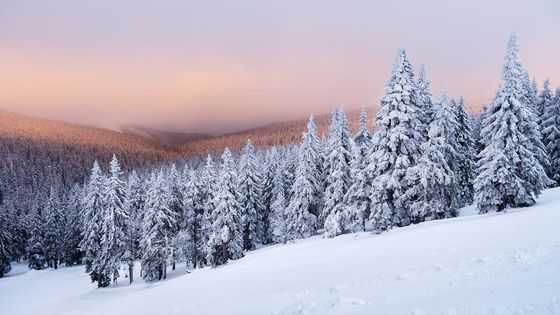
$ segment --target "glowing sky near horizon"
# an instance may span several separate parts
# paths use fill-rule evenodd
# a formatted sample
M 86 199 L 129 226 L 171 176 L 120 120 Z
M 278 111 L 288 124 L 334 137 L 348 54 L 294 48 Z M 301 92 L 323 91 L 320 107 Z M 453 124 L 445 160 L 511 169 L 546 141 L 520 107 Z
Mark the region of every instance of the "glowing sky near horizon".
M 499 83 L 501 67 L 509 34 L 514 30 L 519 38 L 522 62 L 539 83 L 549 76 L 554 87 L 560 83 L 560 0 L 521 1 L 504 0 L 444 1 L 332 1 L 327 0 L 291 1 L 251 1 L 57 0 L 0 0 L 0 108 L 32 115 L 108 127 L 120 124 L 138 124 L 170 130 L 220 133 L 329 111 L 335 102 L 349 108 L 377 106 L 389 76 L 395 52 L 401 47 L 405 48 L 415 68 L 424 63 L 435 95 L 446 88 L 453 97 L 464 96 L 469 104 L 478 104 L 490 100 Z

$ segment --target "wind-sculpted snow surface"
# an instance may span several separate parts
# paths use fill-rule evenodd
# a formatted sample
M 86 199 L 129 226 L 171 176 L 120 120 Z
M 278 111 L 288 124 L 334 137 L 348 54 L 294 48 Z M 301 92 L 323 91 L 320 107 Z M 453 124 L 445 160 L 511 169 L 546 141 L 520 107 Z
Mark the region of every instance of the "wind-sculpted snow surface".
M 168 280 L 149 284 L 139 281 L 129 287 L 127 279 L 121 279 L 117 286 L 100 290 L 88 282 L 82 266 L 52 270 L 23 272 L 19 264 L 0 283 L 1 314 L 135 314 L 409 314 L 560 314 L 560 188 L 545 191 L 535 206 L 484 215 L 471 215 L 473 207 L 462 208 L 462 217 L 422 223 L 376 235 L 366 232 L 326 239 L 319 236 L 286 245 L 277 245 L 248 252 L 245 257 L 214 269 L 206 268 L 185 274 L 182 268 L 169 272 Z

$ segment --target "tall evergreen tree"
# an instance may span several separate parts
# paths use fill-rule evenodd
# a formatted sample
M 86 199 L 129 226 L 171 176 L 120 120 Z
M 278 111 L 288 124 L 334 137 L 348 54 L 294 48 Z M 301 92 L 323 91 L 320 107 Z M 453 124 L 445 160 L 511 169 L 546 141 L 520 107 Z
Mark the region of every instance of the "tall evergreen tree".
M 126 224 L 128 216 L 125 210 L 126 200 L 126 187 L 124 182 L 121 178 L 123 174 L 118 161 L 114 154 L 110 163 L 110 176 L 105 183 L 103 197 L 103 206 L 102 219 L 99 231 L 101 234 L 101 245 L 95 268 L 101 273 L 108 276 L 114 283 L 119 276 L 119 271 L 121 262 L 126 249 Z
M 241 211 L 241 206 L 238 201 L 237 190 L 238 179 L 235 170 L 233 157 L 230 151 L 226 148 L 221 156 L 222 162 L 220 171 L 219 188 L 216 194 L 214 203 L 215 207 L 212 214 L 213 225 L 207 249 L 207 260 L 212 266 L 216 266 L 224 264 L 229 260 L 234 260 L 243 257 L 243 237 Z
M 202 206 L 201 212 L 200 225 L 199 240 L 197 243 L 197 250 L 199 256 L 197 265 L 204 266 L 208 264 L 207 257 L 209 240 L 212 234 L 212 230 L 213 222 L 212 217 L 215 206 L 214 202 L 218 187 L 218 179 L 212 157 L 208 155 L 203 169 L 202 170 L 200 178 L 200 202 Z
M 420 115 L 420 120 L 424 129 L 424 137 L 427 137 L 429 126 L 435 114 L 435 110 L 432 103 L 431 83 L 426 77 L 426 73 L 424 65 L 421 65 L 420 68 L 418 78 L 416 82 L 416 96 L 417 106 L 422 112 Z
M 88 184 L 85 187 L 85 192 L 82 205 L 83 213 L 82 221 L 83 223 L 83 237 L 80 246 L 81 250 L 85 253 L 86 270 L 90 275 L 92 282 L 96 281 L 99 287 L 104 287 L 110 284 L 110 275 L 106 273 L 101 263 L 102 239 L 102 227 L 104 219 L 104 205 L 107 181 L 106 177 L 102 172 L 97 161 L 95 161 L 93 166 Z
M 273 183 L 274 183 L 272 191 L 272 201 L 271 224 L 272 236 L 274 243 L 286 243 L 287 239 L 287 220 L 286 211 L 287 203 L 285 195 L 284 184 L 283 167 L 278 167 L 276 170 Z
M 152 173 L 147 192 L 142 225 L 141 229 L 142 233 L 141 242 L 142 256 L 141 260 L 142 272 L 142 277 L 147 281 L 166 279 L 166 270 L 168 263 L 172 260 L 173 250 L 173 239 L 178 225 L 176 214 L 170 207 L 170 201 L 172 198 L 172 194 L 166 181 L 163 171 L 160 170 L 157 176 Z
M 12 244 L 12 236 L 9 230 L 10 230 L 7 213 L 3 211 L 5 209 L 0 209 L 0 279 L 7 273 L 11 270 L 11 266 L 12 256 L 11 252 Z
M 458 198 L 458 207 L 462 207 L 473 203 L 474 193 L 473 183 L 474 179 L 475 147 L 474 141 L 472 137 L 472 123 L 471 118 L 465 110 L 464 101 L 462 97 L 460 102 L 455 104 L 454 109 L 457 124 L 456 133 L 457 168 L 456 172 L 457 174 Z
M 428 134 L 428 139 L 422 146 L 422 156 L 418 164 L 407 170 L 406 180 L 411 188 L 405 192 L 406 197 L 413 201 L 410 207 L 412 221 L 417 222 L 453 217 L 457 215 L 457 201 L 458 197 L 457 176 L 456 172 L 458 155 L 456 148 L 457 143 L 455 137 L 457 122 L 454 115 L 452 106 L 457 106 L 449 102 L 446 91 L 438 100 L 437 109 Z
M 171 198 L 169 202 L 169 207 L 174 213 L 177 223 L 174 231 L 172 231 L 174 242 L 171 265 L 174 271 L 176 267 L 176 262 L 186 259 L 183 255 L 185 252 L 183 245 L 185 241 L 185 235 L 179 235 L 180 230 L 185 227 L 186 221 L 184 216 L 186 212 L 185 209 L 183 192 L 185 183 L 182 176 L 178 171 L 175 164 L 172 164 L 167 177 L 166 184 L 168 187 L 171 194 Z
M 287 228 L 288 234 L 287 239 L 292 240 L 309 237 L 316 234 L 317 222 L 317 216 L 319 213 L 320 199 L 322 187 L 322 183 L 317 165 L 322 162 L 317 152 L 316 126 L 312 115 L 309 120 L 307 132 L 303 136 L 303 141 L 299 149 L 299 154 L 298 161 L 295 173 L 295 180 L 291 192 L 291 198 L 287 210 L 287 220 L 288 224 Z
M 250 140 L 248 140 L 240 160 L 239 166 L 239 193 L 241 209 L 241 217 L 243 224 L 243 230 L 244 250 L 250 250 L 255 249 L 260 240 L 264 237 L 263 229 L 264 225 L 264 219 L 262 213 L 262 178 L 255 157 L 254 148 Z
M 132 171 L 129 176 L 126 188 L 126 194 L 124 208 L 127 215 L 124 230 L 125 233 L 124 252 L 121 260 L 128 266 L 128 275 L 130 284 L 134 283 L 134 261 L 140 258 L 140 244 L 142 216 L 141 215 L 145 205 L 145 195 L 144 188 L 140 179 L 135 171 Z
M 368 179 L 366 170 L 368 163 L 368 157 L 371 152 L 372 144 L 372 136 L 367 127 L 367 116 L 365 110 L 362 110 L 359 119 L 359 129 L 353 140 L 352 158 L 351 165 L 351 185 L 346 193 L 344 202 L 349 210 L 349 222 L 352 226 L 352 231 L 361 230 L 365 230 L 366 220 L 369 218 L 371 211 L 370 201 L 368 192 L 369 190 L 370 180 Z
M 347 119 L 345 114 L 341 107 L 336 107 L 333 112 L 329 140 L 330 151 L 326 157 L 329 161 L 329 169 L 327 170 L 326 187 L 324 195 L 324 207 L 321 214 L 325 219 L 320 221 L 325 221 L 325 236 L 332 237 L 342 234 L 345 230 L 346 224 L 349 217 L 349 208 L 345 207 L 344 197 L 350 185 L 351 142 L 349 134 Z
M 70 191 L 67 200 L 66 213 L 66 217 L 64 229 L 63 246 L 63 260 L 66 266 L 76 265 L 82 263 L 83 253 L 79 246 L 82 239 L 82 224 L 81 217 L 82 191 L 82 187 L 76 183 Z
M 535 125 L 532 109 L 519 101 L 528 93 L 524 90 L 523 77 L 524 71 L 518 59 L 518 48 L 516 38 L 513 34 L 508 44 L 508 49 L 502 74 L 504 85 L 499 89 L 492 105 L 482 124 L 481 132 L 484 136 L 482 140 L 484 148 L 478 156 L 477 171 L 477 176 L 474 183 L 475 197 L 480 214 L 490 211 L 500 211 L 508 207 L 528 206 L 534 203 L 535 199 L 548 184 L 549 180 L 535 153 L 536 144 L 529 133 L 531 124 Z
M 271 227 L 272 213 L 273 194 L 276 171 L 280 164 L 280 157 L 275 146 L 272 148 L 266 151 L 263 161 L 260 163 L 261 167 L 262 181 L 261 185 L 262 189 L 262 204 L 263 208 L 261 210 L 262 236 L 261 240 L 263 244 L 267 244 L 273 242 L 273 231 Z
M 421 155 L 420 148 L 423 138 L 423 131 L 421 130 L 420 115 L 416 101 L 416 89 L 411 65 L 406 56 L 405 51 L 401 49 L 397 54 L 391 78 L 386 87 L 386 92 L 381 101 L 381 108 L 375 119 L 377 129 L 373 137 L 373 148 L 367 170 L 369 178 L 373 179 L 370 195 L 372 210 L 371 219 L 374 230 L 378 233 L 396 226 L 404 226 L 410 224 L 409 211 L 411 200 L 407 199 L 405 193 L 410 187 L 403 179 L 408 169 L 417 163 Z
M 553 99 L 552 90 L 551 92 L 550 85 L 550 80 L 546 79 L 543 84 L 543 88 L 539 96 L 538 103 L 538 117 L 542 117 L 545 113 L 546 108 L 552 103 Z
M 34 212 L 30 213 L 30 236 L 28 242 L 27 253 L 28 253 L 27 257 L 29 270 L 30 269 L 40 270 L 46 268 L 46 262 L 44 240 L 44 233 L 45 217 L 43 213 L 43 205 L 35 205 Z
M 560 185 L 560 87 L 556 91 L 554 99 L 544 110 L 542 128 L 543 141 L 546 146 L 548 154 L 550 158 L 550 165 L 547 170 L 548 176 L 556 182 L 556 185 Z
M 52 268 L 57 269 L 60 261 L 62 260 L 63 252 L 63 230 L 65 223 L 64 214 L 61 203 L 56 192 L 53 187 L 51 187 L 48 199 L 43 210 L 45 214 L 44 231 L 43 246 L 45 254 L 45 258 L 48 266 Z

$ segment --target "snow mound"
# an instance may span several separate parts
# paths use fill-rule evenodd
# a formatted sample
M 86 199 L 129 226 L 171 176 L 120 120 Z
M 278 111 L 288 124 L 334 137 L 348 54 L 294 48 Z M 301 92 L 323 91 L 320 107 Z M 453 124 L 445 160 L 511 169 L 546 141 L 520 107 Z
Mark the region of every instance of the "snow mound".
M 463 208 L 463 217 L 419 224 L 377 235 L 362 233 L 326 239 L 319 236 L 283 246 L 270 246 L 248 253 L 246 257 L 215 269 L 206 268 L 186 274 L 183 267 L 169 273 L 169 280 L 152 283 L 138 282 L 130 287 L 124 277 L 117 286 L 96 290 L 81 267 L 26 272 L 18 264 L 5 279 L 0 279 L 0 303 L 3 315 L 16 314 L 277 314 L 554 314 L 560 314 L 560 188 L 546 190 L 535 206 L 501 213 L 474 216 L 472 207 Z

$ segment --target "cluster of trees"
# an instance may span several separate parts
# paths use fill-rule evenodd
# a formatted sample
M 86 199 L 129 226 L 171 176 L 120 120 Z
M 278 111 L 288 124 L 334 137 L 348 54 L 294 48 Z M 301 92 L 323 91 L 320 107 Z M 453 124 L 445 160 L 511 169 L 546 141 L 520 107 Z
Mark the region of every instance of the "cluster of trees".
M 465 111 L 463 99 L 451 99 L 445 91 L 434 102 L 423 66 L 416 79 L 404 49 L 398 52 L 380 109 L 374 120 L 376 131 L 371 133 L 365 111 L 360 114 L 358 131 L 352 135 L 345 112 L 338 106 L 332 111 L 329 135 L 320 138 L 312 115 L 300 144 L 256 150 L 249 140 L 241 153 L 224 150 L 219 160 L 209 155 L 205 159 L 190 159 L 179 170 L 175 164 L 123 174 L 116 156 L 111 160 L 108 175 L 95 162 L 88 182 L 66 191 L 52 189 L 44 204 L 25 217 L 13 210 L 0 212 L 0 270 L 7 273 L 11 260 L 27 258 L 30 268 L 37 269 L 84 263 L 91 278 L 102 288 L 118 278 L 123 266 L 127 266 L 129 281 L 133 281 L 134 261 L 140 261 L 142 279 L 151 280 L 165 279 L 167 267 L 184 262 L 188 268 L 221 265 L 265 244 L 283 243 L 312 236 L 322 229 L 327 238 L 350 232 L 368 230 L 378 233 L 393 228 L 421 222 L 457 216 L 459 208 L 476 201 L 480 213 L 533 204 L 543 189 L 560 182 L 560 88 L 554 96 L 546 82 L 540 94 L 519 61 L 517 39 L 513 35 L 509 43 L 502 74 L 503 82 L 490 106 L 477 118 Z

